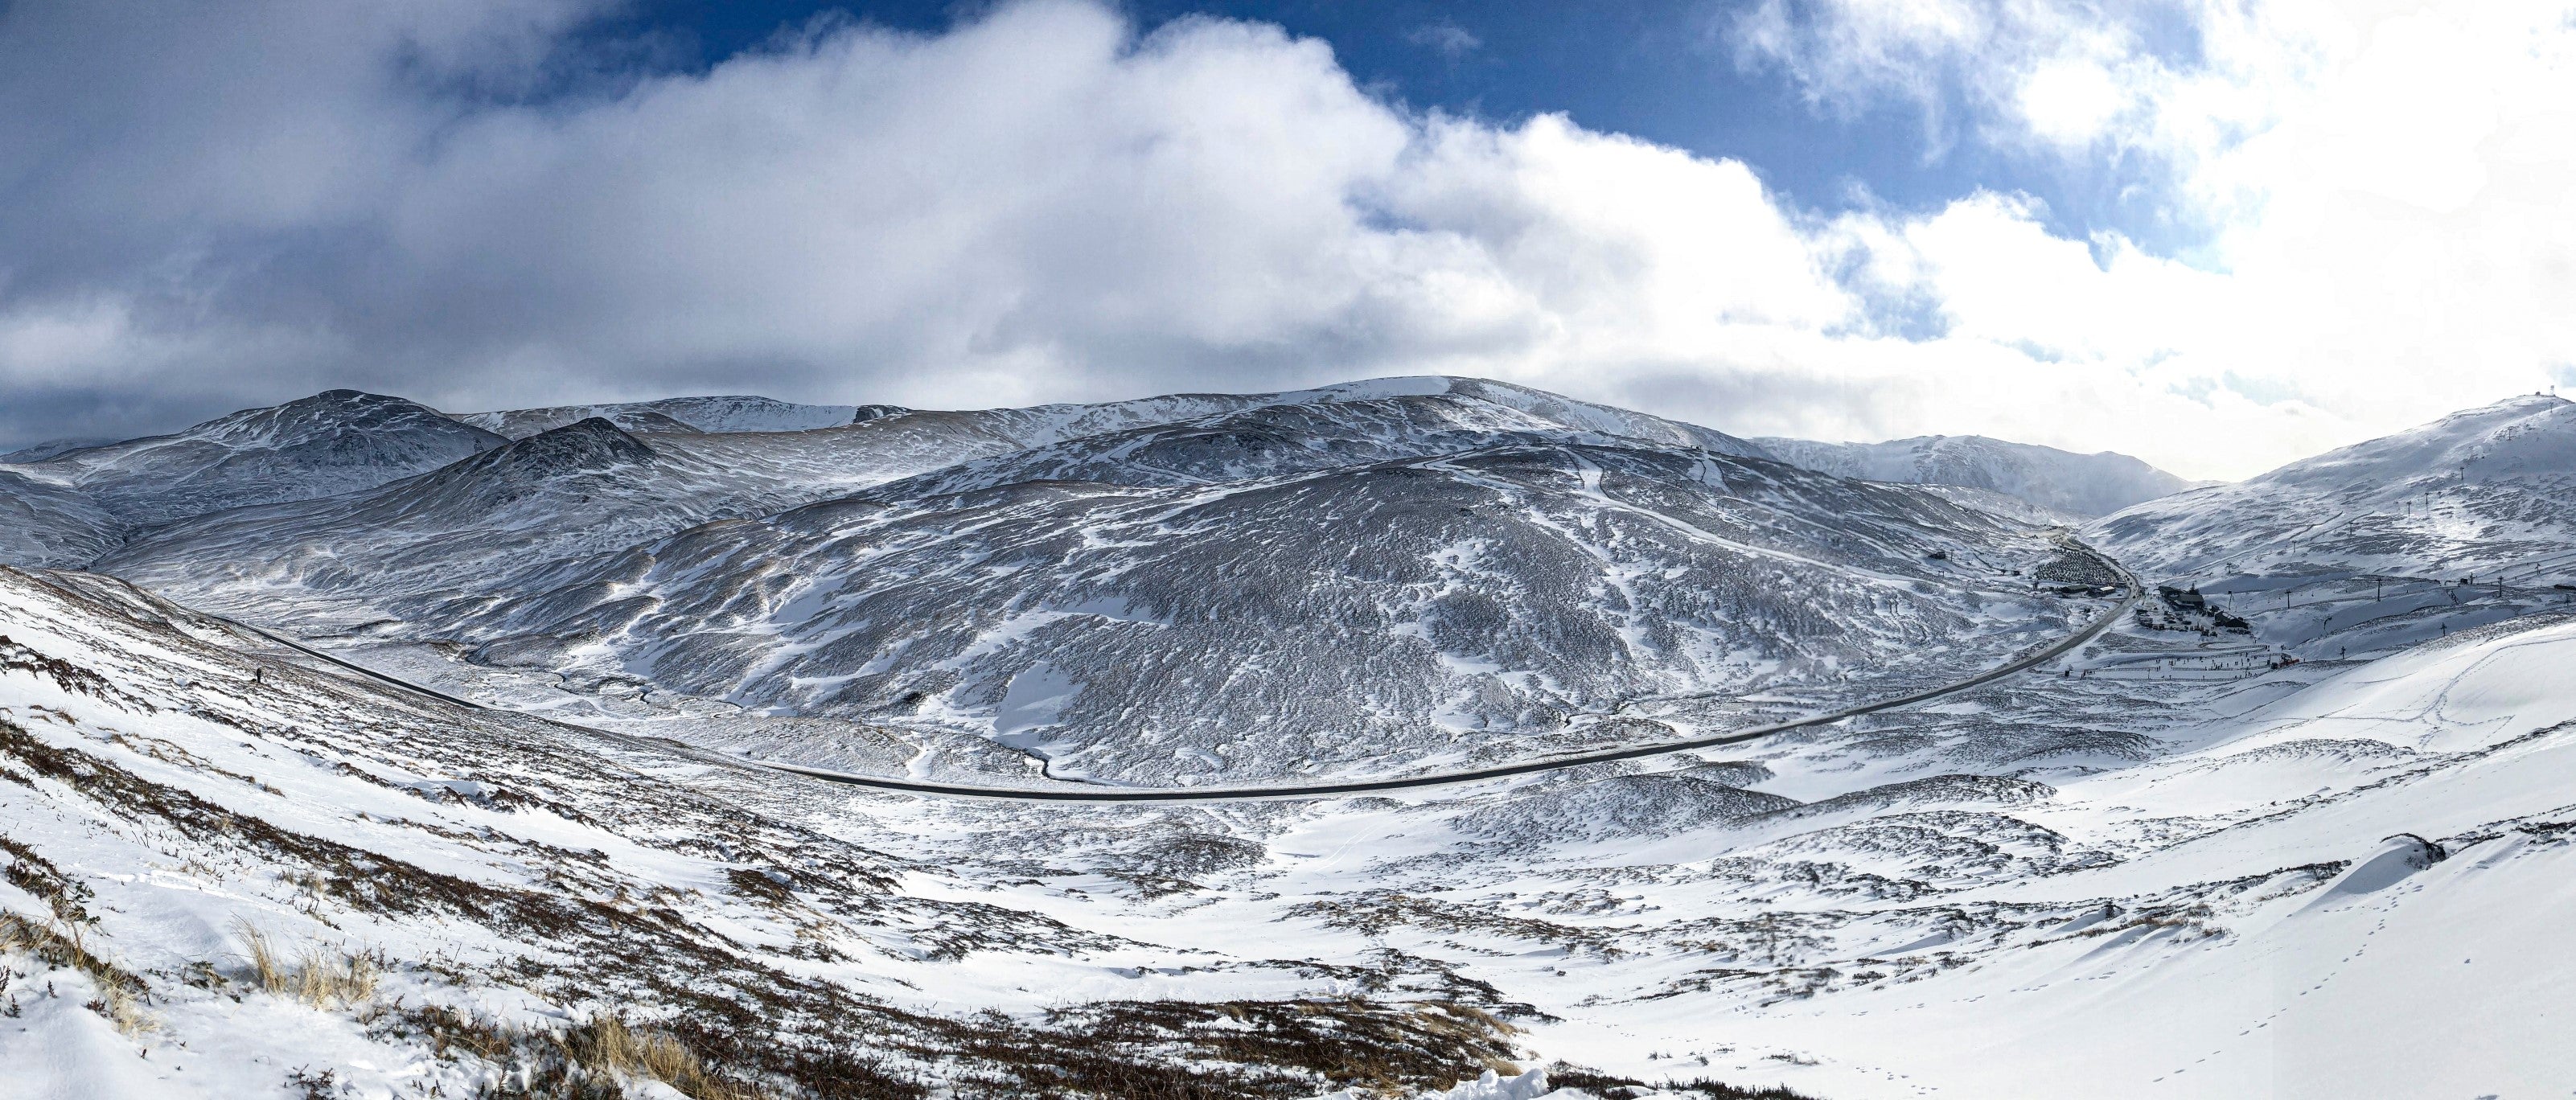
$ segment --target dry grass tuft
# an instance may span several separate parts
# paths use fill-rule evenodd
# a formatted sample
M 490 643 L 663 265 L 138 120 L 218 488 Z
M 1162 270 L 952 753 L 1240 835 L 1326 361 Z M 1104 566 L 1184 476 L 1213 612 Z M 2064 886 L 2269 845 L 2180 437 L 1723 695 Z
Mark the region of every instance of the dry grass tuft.
M 677 1034 L 630 1025 L 623 1016 L 603 1011 L 568 1029 L 528 1028 L 472 1016 L 441 1005 L 412 1008 L 394 1007 L 371 1025 L 370 1033 L 395 1040 L 421 1039 L 432 1043 L 440 1058 L 466 1053 L 498 1066 L 516 1068 L 475 1092 L 476 1100 L 612 1100 L 629 1095 L 626 1083 L 640 1078 L 658 1081 L 695 1100 L 764 1100 L 772 1094 L 723 1078 Z M 799 1091 L 797 1095 L 874 1096 L 878 1093 L 843 1091 L 844 1082 L 829 1082 L 818 1092 Z
M 78 970 L 91 977 L 101 994 L 87 1006 L 107 1017 L 123 1033 L 133 1038 L 158 1026 L 144 1007 L 148 987 L 141 978 L 100 957 L 87 946 L 83 923 L 58 919 L 40 923 L 13 912 L 0 910 L 0 953 L 25 951 L 47 965 Z
M 698 1057 L 677 1039 L 657 1031 L 632 1029 L 618 1014 L 598 1013 L 585 1023 L 569 1030 L 562 1038 L 563 1047 L 572 1060 L 587 1067 L 614 1075 L 643 1076 L 658 1080 L 697 1100 L 751 1100 L 755 1095 L 709 1074 Z
M 140 996 L 120 982 L 102 981 L 100 998 L 90 1003 L 89 1007 L 105 1016 L 120 1033 L 132 1038 L 157 1029 L 160 1023 L 148 1013 Z
M 273 947 L 266 933 L 245 921 L 236 921 L 236 930 L 244 941 L 253 982 L 266 992 L 277 995 L 284 995 L 292 984 L 287 968 Z
M 352 1007 L 372 997 L 386 968 L 380 957 L 372 952 L 329 952 L 317 947 L 306 951 L 298 965 L 296 997 L 319 1008 L 334 1003 Z
M 290 963 L 265 932 L 244 921 L 235 926 L 243 941 L 252 981 L 271 995 L 293 998 L 315 1008 L 354 1007 L 372 998 L 389 964 L 379 951 L 346 952 L 311 946 Z

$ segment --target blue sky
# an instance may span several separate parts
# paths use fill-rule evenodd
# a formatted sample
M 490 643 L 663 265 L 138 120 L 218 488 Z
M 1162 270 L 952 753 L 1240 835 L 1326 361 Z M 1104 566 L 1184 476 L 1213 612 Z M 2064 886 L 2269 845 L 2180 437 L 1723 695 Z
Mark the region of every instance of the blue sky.
M 819 402 L 952 407 L 1116 399 L 1187 389 L 1272 390 L 1407 373 L 1482 375 L 1751 434 L 1857 441 L 1956 433 L 2135 455 L 2184 476 L 2231 478 L 2576 375 L 2576 0 L 2393 6 L 2354 0 L 1771 0 L 1475 5 L 1032 0 L 844 8 L 696 0 L 238 0 L 168 7 L 22 0 L 0 6 L 0 449 L 57 436 L 132 436 L 339 386 L 403 395 L 456 411 L 732 391 Z
M 1867 203 L 1928 210 L 1983 189 L 2019 192 L 2042 200 L 2039 217 L 2059 233 L 2080 238 L 2111 229 L 2165 253 L 2189 254 L 2205 226 L 2175 223 L 2152 173 L 2108 155 L 2072 163 L 2008 154 L 1963 135 L 1956 87 L 1941 89 L 1946 105 L 1937 118 L 1915 101 L 1885 99 L 1850 105 L 1815 103 L 1779 65 L 1741 56 L 1732 25 L 1751 5 L 1713 0 L 1614 2 L 1502 0 L 1480 4 L 1316 2 L 1189 3 L 1172 0 L 1131 0 L 1120 5 L 1143 29 L 1195 15 L 1259 21 L 1329 43 L 1342 66 L 1371 93 L 1412 110 L 1437 110 L 1507 123 L 1540 113 L 1564 113 L 1587 129 L 1628 134 L 1709 157 L 1739 159 L 1793 202 L 1811 210 L 1837 212 Z M 988 10 L 990 5 L 925 2 L 845 5 L 772 0 L 733 3 L 661 0 L 599 26 L 601 35 L 659 35 L 664 41 L 660 63 L 704 67 L 831 13 L 924 34 L 935 34 Z M 2154 49 L 2168 57 L 2189 58 L 2197 46 L 2188 26 L 2172 20 L 2142 20 Z

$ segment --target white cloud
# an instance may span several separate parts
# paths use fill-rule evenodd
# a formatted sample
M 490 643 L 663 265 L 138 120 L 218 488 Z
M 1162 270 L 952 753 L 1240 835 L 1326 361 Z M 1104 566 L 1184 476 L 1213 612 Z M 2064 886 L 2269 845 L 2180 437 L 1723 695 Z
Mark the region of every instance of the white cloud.
M 1444 20 L 1414 28 L 1404 36 L 1409 43 L 1431 49 L 1453 60 L 1479 49 L 1483 44 L 1480 37 L 1453 22 Z
M 2150 413 L 2091 437 L 2190 473 L 2234 474 L 2542 384 L 2576 357 L 2576 329 L 2561 302 L 2576 264 L 2576 217 L 2548 197 L 2576 185 L 2576 7 L 2560 2 L 2406 6 L 2280 1 L 1978 6 L 1976 17 L 1892 19 L 1875 0 L 1779 1 L 1747 20 L 1744 39 L 1756 60 L 1779 65 L 1821 102 L 1912 100 L 1997 149 L 2093 173 L 2104 156 L 2146 161 L 2175 221 L 2213 227 L 2192 268 L 2145 255 L 2116 235 L 2085 243 L 2051 238 L 2010 200 L 1980 196 L 1886 230 L 1913 254 L 1873 263 L 1952 321 L 1946 337 L 1917 347 L 1981 340 L 2028 351 L 2090 379 L 2081 403 Z M 2157 29 L 2186 48 L 2149 49 Z
M 2106 67 L 2086 59 L 2061 58 L 2048 60 L 2032 70 L 2016 90 L 2017 110 L 2028 127 L 2038 137 L 2061 146 L 2087 146 L 2102 136 L 2131 102 L 2129 94 Z
M 1325 46 L 1258 25 L 1195 18 L 1143 36 L 1103 6 L 1062 1 L 1009 5 L 944 35 L 913 36 L 841 22 L 715 67 L 520 99 L 565 70 L 552 51 L 584 16 L 578 7 L 292 8 L 142 19 L 115 5 L 0 7 L 0 430 L 85 432 L 65 411 L 131 420 L 354 383 L 462 407 L 746 388 L 798 399 L 970 405 L 1308 384 L 1377 373 L 1439 371 L 1500 376 L 1755 433 L 1867 439 L 1945 430 L 2132 452 L 2191 476 L 2231 476 L 2532 385 L 2576 358 L 2576 226 L 2565 20 L 2508 4 L 2377 17 L 2295 5 L 2172 7 L 2199 42 L 2189 64 L 2149 52 L 2136 8 L 1841 2 L 1760 8 L 1739 29 L 1828 106 L 1915 95 L 1967 137 L 2033 157 L 2147 156 L 2167 167 L 2172 197 L 2221 229 L 2193 267 L 2122 240 L 2055 237 L 2029 198 L 1980 192 L 1937 210 L 1817 217 L 1766 191 L 1753 170 L 1541 116 L 1516 125 L 1403 113 L 1358 91 Z

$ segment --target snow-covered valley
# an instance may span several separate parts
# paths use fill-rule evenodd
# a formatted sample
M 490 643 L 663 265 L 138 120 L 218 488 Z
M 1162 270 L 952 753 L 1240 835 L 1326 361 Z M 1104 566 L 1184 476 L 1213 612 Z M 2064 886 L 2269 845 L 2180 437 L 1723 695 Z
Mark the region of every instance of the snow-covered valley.
M 2075 531 L 1967 494 L 1833 477 L 1712 431 L 1476 380 L 1395 379 L 1302 393 L 961 413 L 727 402 L 476 414 L 448 433 L 380 400 L 341 403 L 461 450 L 449 461 L 339 455 L 296 496 L 271 457 L 152 467 L 142 488 L 112 485 L 104 458 L 0 466 L 0 497 L 31 515 L 0 574 L 0 968 L 0 1096 L 780 1095 L 1419 1096 L 1497 1073 L 1460 1096 L 1735 1096 L 1778 1083 L 1812 1097 L 2544 1096 L 2576 1089 L 2563 989 L 2576 977 L 2575 619 L 2557 589 L 2576 443 L 2562 403 L 2510 402 L 2250 481 L 2140 504 Z M 1367 796 L 1120 806 L 894 795 L 781 774 L 750 757 L 996 788 L 1229 785 L 1411 775 L 1718 733 L 1962 681 L 2101 621 L 2130 593 L 2088 544 L 2149 583 L 2098 638 L 2033 669 L 1914 704 L 1718 748 Z M 2430 481 L 2466 447 L 2499 472 L 2446 489 Z M 2197 590 L 2244 621 L 2236 630 L 2155 585 Z M 2505 586 L 2389 587 L 2471 568 Z M 180 483 L 221 486 L 203 514 L 170 503 Z M 247 628 L 255 625 L 394 680 L 373 679 Z

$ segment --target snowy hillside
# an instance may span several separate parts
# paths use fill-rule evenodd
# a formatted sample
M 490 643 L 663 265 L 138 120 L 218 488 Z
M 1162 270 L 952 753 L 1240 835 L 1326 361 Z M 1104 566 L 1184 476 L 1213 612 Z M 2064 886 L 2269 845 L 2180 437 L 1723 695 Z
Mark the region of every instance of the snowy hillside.
M 2067 608 L 2005 573 L 2054 556 L 2047 541 L 1935 499 L 1697 453 L 1529 446 L 1171 488 L 1040 481 L 914 496 L 910 482 L 757 521 L 711 525 L 623 553 L 441 627 L 495 662 L 626 670 L 668 689 L 764 710 L 971 729 L 1051 761 L 1051 773 L 1144 781 L 1323 773 L 1487 758 L 1617 735 L 1596 722 L 1635 697 L 1939 676 L 1994 662 L 2067 629 Z
M 1323 1015 L 1333 1036 L 1489 1014 L 1518 1033 L 1420 1026 L 1414 1087 L 1563 1060 L 1560 1080 L 1788 1082 L 1818 1097 L 2541 1095 L 2576 1073 L 2555 1018 L 2575 960 L 2562 927 L 2576 816 L 2576 700 L 2553 671 L 2576 657 L 2576 624 L 2543 617 L 2382 660 L 2264 670 L 2251 643 L 2124 628 L 2052 674 L 2000 682 L 1948 703 L 1740 749 L 1386 798 L 1154 808 L 1013 805 L 872 795 L 755 774 L 664 740 L 618 738 L 400 694 L 91 578 L 0 576 L 0 829 L 18 843 L 0 906 L 42 922 L 60 898 L 83 914 L 89 964 L 8 955 L 25 1031 L 0 1027 L 0 1057 L 71 1087 L 253 1095 L 300 1067 L 403 1097 L 491 1082 L 527 1053 L 596 1049 L 598 1012 L 686 1040 L 703 1072 L 797 1074 L 871 1072 L 986 1081 L 959 1094 L 1021 1095 L 1041 1069 L 996 1058 L 1014 1045 L 1061 1066 L 1115 1020 L 1120 1058 L 1209 1058 L 1210 1096 L 1305 1095 L 1351 1079 L 1273 1062 L 1296 1041 L 1191 1047 L 1193 1017 L 1244 1035 Z M 370 981 L 329 984 L 309 1003 L 260 982 L 246 928 L 339 974 L 359 955 Z M 1263 1072 L 1309 1081 L 1304 1094 L 1251 1087 Z M 504 671 L 454 663 L 459 688 Z M 2379 1037 L 2459 1034 L 2429 1047 Z
M 2564 603 L 2570 594 L 2553 586 L 2576 580 L 2576 404 L 2537 394 L 2457 413 L 2414 429 L 2306 459 L 2238 484 L 2202 489 L 2128 509 L 2091 524 L 2085 533 L 2143 574 L 2193 587 L 2254 622 L 2259 633 L 2308 655 L 2386 648 Z
M 1339 448 L 1358 446 L 1380 455 L 1402 453 L 1409 439 L 1443 450 L 1430 436 L 1446 434 L 1450 448 L 1493 438 L 1493 432 L 1516 430 L 1583 438 L 1617 437 L 1736 455 L 1759 454 L 1758 448 L 1712 430 L 1480 379 L 1396 378 L 1269 394 L 1184 394 L 1095 404 L 957 411 L 905 410 L 887 408 L 851 427 L 790 433 L 671 436 L 654 439 L 653 446 L 766 478 L 804 504 L 842 496 L 897 479 L 987 459 L 1026 471 L 1045 463 L 1080 462 L 1093 474 L 1114 481 L 1160 478 L 1147 463 L 1127 463 L 1102 452 L 1098 442 L 1124 432 L 1169 448 L 1180 433 L 1225 431 L 1202 425 L 1214 418 L 1251 417 L 1239 423 L 1256 432 L 1264 411 L 1294 421 L 1302 414 L 1316 424 L 1355 417 L 1342 427 L 1327 427 L 1333 446 L 1304 462 L 1313 468 L 1352 462 Z M 1402 438 L 1373 439 L 1363 433 L 1371 416 Z M 1069 451 L 1047 450 L 1077 440 L 1087 441 Z M 1271 448 L 1273 460 L 1287 460 L 1285 449 Z M 1010 474 L 964 474 L 1008 479 Z
M 2125 455 L 2105 451 L 2088 455 L 1976 436 L 1929 436 L 1875 443 L 1826 443 L 1768 436 L 1753 441 L 1776 457 L 1808 468 L 1843 476 L 1890 482 L 1959 486 L 2001 493 L 2044 508 L 2085 517 L 2100 516 L 2145 501 L 2190 489 L 2197 485 Z
M 89 495 L 77 489 L 18 470 L 0 467 L 0 563 L 45 567 L 79 567 L 119 544 L 126 526 Z
M 1373 379 L 1305 390 L 1260 394 L 1185 394 L 1085 405 L 1053 405 L 952 414 L 913 413 L 901 419 L 929 416 L 972 417 L 1027 447 L 1267 408 L 1302 408 L 1325 411 L 1341 406 L 1444 398 L 1454 406 L 1478 406 L 1489 424 L 1511 424 L 1534 429 L 1616 436 L 1660 445 L 1702 449 L 1730 455 L 1760 455 L 1761 449 L 1710 429 L 1612 407 L 1582 402 L 1529 388 L 1484 379 L 1425 376 Z
M 5 452 L 0 452 L 0 464 L 25 463 L 39 461 L 71 451 L 94 447 L 116 442 L 112 439 L 75 438 L 43 441 Z
M 2411 430 L 2306 459 L 2237 484 L 2207 488 L 2131 508 L 2097 522 L 2090 528 L 2136 568 L 2171 577 L 2302 567 L 2464 575 L 2510 569 L 2552 575 L 2555 560 L 2575 561 L 2576 504 L 2568 503 L 2576 480 L 2576 404 L 2555 397 L 2525 396 L 2454 414 Z
M 45 566 L 85 565 L 142 528 L 246 506 L 306 501 L 380 486 L 493 447 L 596 417 L 631 433 L 654 436 L 660 453 L 697 458 L 741 475 L 723 480 L 722 499 L 689 501 L 677 514 L 701 516 L 796 507 L 935 468 L 1086 436 L 1262 408 L 1317 407 L 1404 395 L 1453 395 L 1520 426 L 1631 437 L 1737 453 L 1746 445 L 1701 428 L 1478 379 L 1386 379 L 1277 394 L 1182 395 L 1100 404 L 952 412 L 910 410 L 888 405 L 807 406 L 748 396 L 708 397 L 447 416 L 405 399 L 342 390 L 224 417 L 169 435 L 117 443 L 41 445 L 0 458 L 0 504 L 17 528 L 0 533 L 0 563 Z
M 688 750 L 452 705 L 289 663 L 293 653 L 96 576 L 0 571 L 0 1016 L 0 1095 L 50 1097 L 455 1096 L 877 1096 L 1126 1094 L 1191 1085 L 1195 1096 L 1308 1095 L 1355 1083 L 1447 1086 L 1516 1057 L 1504 1004 L 1404 965 L 1306 967 L 1155 944 L 1072 926 L 920 859 L 886 851 L 917 836 L 851 819 L 831 833 L 804 823 L 850 800 Z M 1165 1002 L 1143 974 L 1187 974 L 1216 964 L 1215 1003 Z M 1198 833 L 1175 828 L 1161 842 L 1185 847 Z

